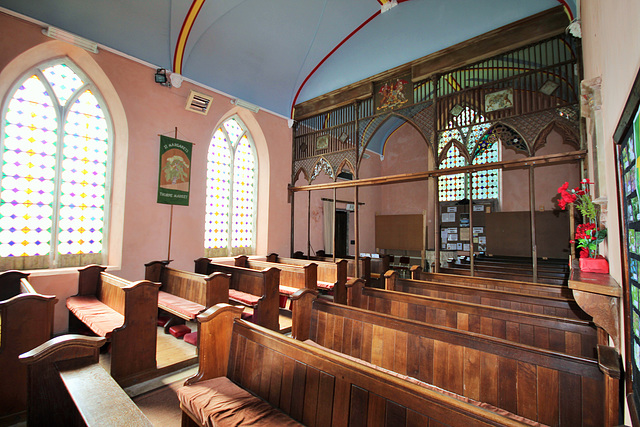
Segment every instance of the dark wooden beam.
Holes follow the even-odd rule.
[[[288,190],[294,192],[356,187],[382,185],[411,182],[426,180],[431,177],[438,177],[438,176],[473,172],[482,170],[501,169],[515,169],[530,166],[540,166],[548,164],[565,163],[585,158],[587,151],[584,150],[570,152],[532,157],[516,160],[504,161],[478,165],[473,165],[454,168],[440,169],[423,172],[408,174],[403,174],[347,181],[335,182],[321,184],[290,187]]]

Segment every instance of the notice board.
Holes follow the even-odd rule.
[[[375,220],[375,246],[379,249],[391,249],[413,251],[423,251],[426,247],[426,228],[423,214],[407,214],[405,215],[376,215]]]

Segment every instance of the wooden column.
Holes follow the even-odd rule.
[[[440,266],[440,250],[441,246],[440,223],[439,194],[438,176],[431,177],[435,180],[434,211],[434,233],[435,235],[434,272],[439,272]],[[432,150],[434,157],[434,164],[436,170],[439,166],[438,153],[438,135],[437,131],[438,127],[438,113],[437,109],[438,105],[438,83],[439,75],[435,74],[432,78],[433,90],[434,95],[433,102],[433,106],[434,110],[433,119],[432,146]]]
[[[473,223],[473,199],[472,186],[473,174],[472,171],[469,175],[469,240],[470,246],[469,250],[470,258],[470,273],[473,278],[474,275],[474,252],[472,231]],[[461,233],[462,226],[460,230]]]
[[[294,248],[295,242],[295,207],[294,203],[295,199],[295,194],[289,190],[288,195],[290,201],[291,207],[291,221],[290,230],[291,234],[290,239],[290,257],[292,257],[295,250]]]
[[[359,187],[355,186],[354,189],[354,223],[355,251],[355,279],[360,277],[359,251]]]
[[[336,256],[335,254],[336,250],[336,208],[337,192],[337,188],[333,187],[333,208],[332,225],[333,237],[332,235],[333,240],[332,257],[333,262],[335,262]]]
[[[356,279],[360,277],[359,252],[359,186],[354,186],[354,219],[355,259],[355,275]],[[355,114],[355,143],[356,163],[354,173],[354,178],[357,180],[359,176],[358,170],[359,170],[360,159],[359,118],[359,107],[360,103],[356,100],[354,104]]]
[[[535,191],[534,172],[534,168],[532,164],[529,168],[529,184],[530,206],[531,228],[531,247],[532,251],[533,273],[533,282],[537,282],[537,249],[536,238],[535,215]]]
[[[307,226],[307,257],[311,256],[310,250],[311,252],[310,237],[310,215],[311,195],[311,191],[308,191],[308,205]]]

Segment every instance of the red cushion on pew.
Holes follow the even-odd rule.
[[[163,327],[170,319],[170,317],[168,316],[158,316],[157,322],[157,326]]]
[[[182,337],[186,334],[191,332],[191,330],[188,326],[184,325],[174,325],[169,328],[169,330],[170,334],[177,338],[181,338]]]
[[[250,306],[256,305],[261,297],[255,295],[235,290],[236,289],[229,289],[229,298]]]
[[[100,301],[94,296],[71,296],[66,301],[67,308],[80,320],[98,335],[109,338],[113,330],[124,325],[124,316],[119,313]]]
[[[169,311],[173,311],[191,319],[195,319],[198,314],[206,309],[205,306],[185,299],[163,291],[159,291],[158,296],[158,304],[159,308]]]
[[[192,332],[188,333],[183,336],[184,342],[186,342],[195,346],[197,345],[197,340],[198,332],[196,331],[197,332]]]
[[[282,308],[286,308],[288,298],[287,295],[280,295],[279,298],[279,307]]]
[[[324,290],[332,290],[335,284],[335,283],[320,281],[317,282],[317,287]]]

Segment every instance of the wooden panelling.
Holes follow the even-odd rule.
[[[597,340],[597,331],[593,322],[578,320],[492,306],[503,303],[498,299],[491,299],[492,304],[483,305],[394,291],[369,288],[354,287],[352,292],[362,294],[359,298],[362,306],[377,312],[417,321],[478,333],[519,343],[579,356],[594,357]],[[527,308],[529,305],[517,304],[521,308]]]
[[[565,417],[583,421],[587,424],[592,421],[602,422],[604,415],[603,401],[605,381],[595,359],[567,355],[548,350],[542,350],[492,337],[484,337],[472,333],[431,325],[322,301],[315,301],[313,310],[326,313],[327,321],[325,325],[332,323],[329,319],[342,317],[362,322],[364,333],[362,337],[362,347],[370,349],[362,352],[359,357],[365,361],[396,372],[402,375],[408,375],[463,396],[491,404],[530,419],[540,421]],[[331,342],[321,337],[326,333],[332,333],[328,329],[313,331],[312,336],[318,336],[318,342]],[[583,392],[572,394],[560,393],[564,381],[570,390],[579,389]],[[500,321],[497,327],[490,321],[486,327],[506,332],[506,325]],[[343,345],[342,351],[353,356],[352,349]],[[542,333],[539,339],[543,341],[548,334]],[[567,399],[572,402],[569,407],[564,403]],[[575,407],[581,408],[576,415]]]

